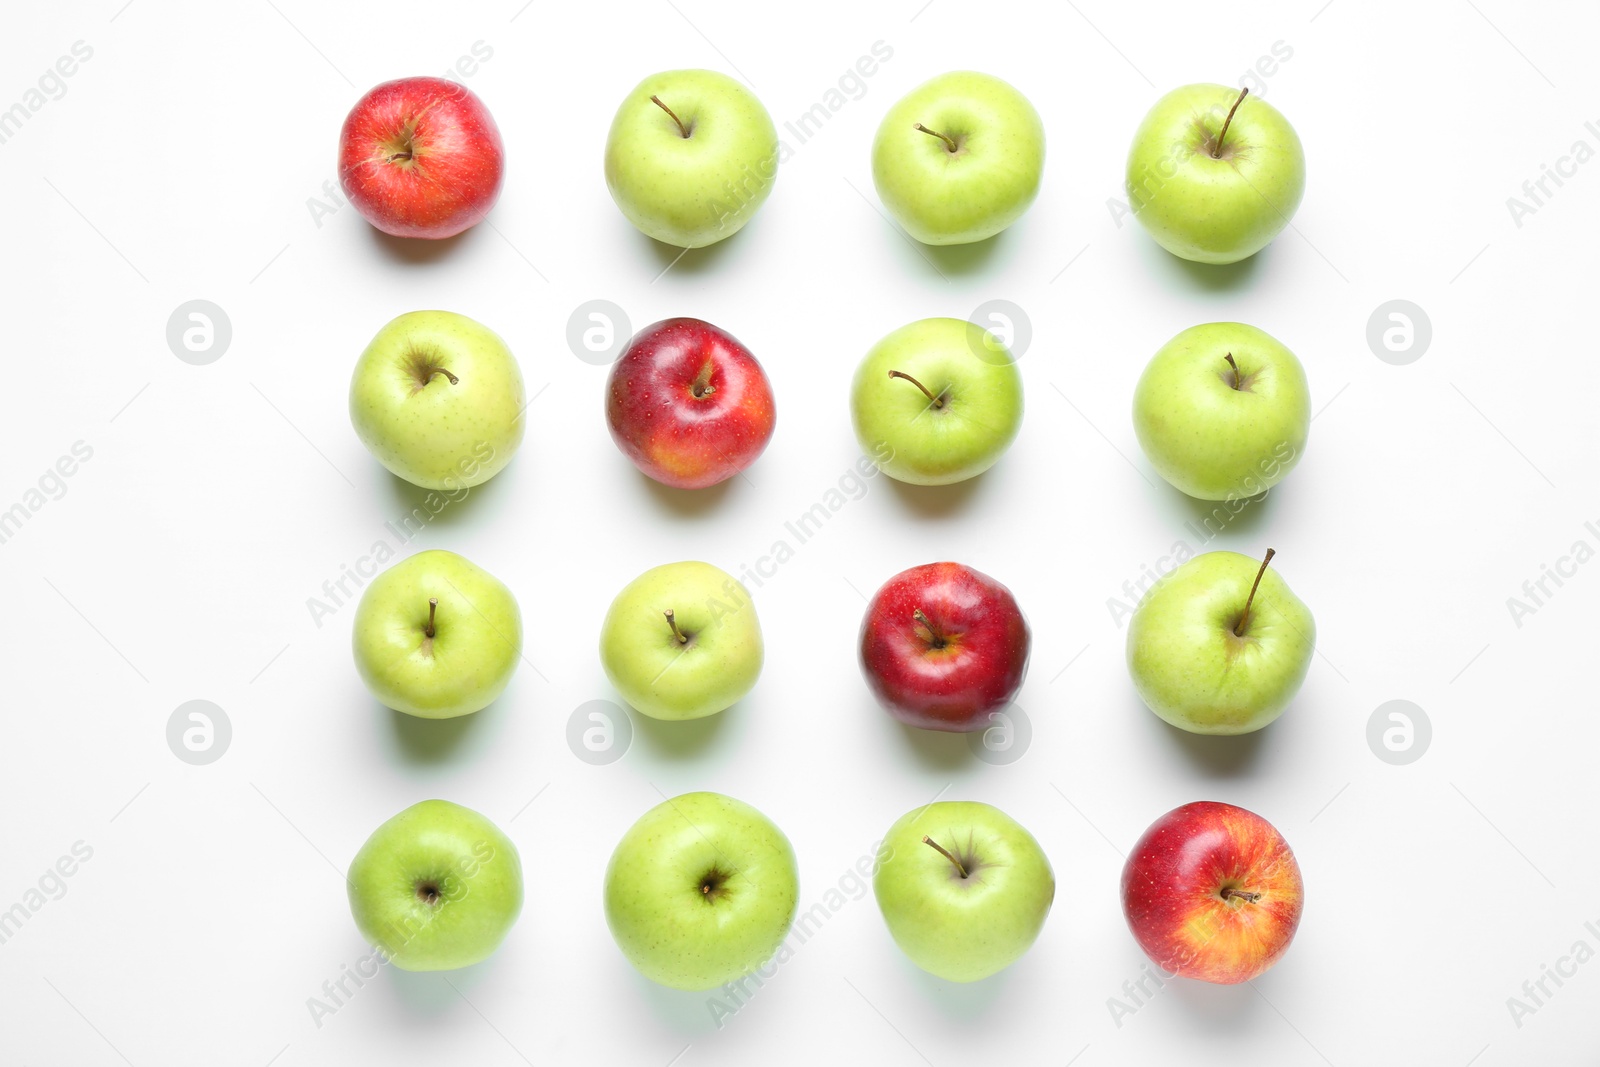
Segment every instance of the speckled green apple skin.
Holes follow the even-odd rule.
[[[766,109],[750,90],[729,76],[710,70],[673,70],[645,77],[624,99],[614,118],[606,141],[604,167],[606,184],[623,215],[647,236],[680,248],[699,248],[728,238],[745,226],[769,196],[777,174],[779,146],[775,127]],[[675,119],[650,99],[657,95],[691,132],[685,139]]]
[[[446,311],[416,311],[399,316],[382,328],[358,359],[350,386],[349,407],[353,427],[363,444],[393,474],[423,488],[454,491],[482,484],[503,469],[516,452],[524,437],[524,384],[518,364],[503,341],[491,330],[466,316]],[[430,373],[436,369],[455,375],[454,384],[445,373]]]
[[[945,485],[972,478],[990,468],[1008,448],[1020,430],[1024,405],[1022,379],[1008,350],[979,325],[953,318],[929,318],[910,323],[885,336],[868,352],[856,370],[851,391],[852,422],[861,447],[892,478],[916,485]],[[934,407],[920,389],[909,381],[888,376],[891,369],[913,376],[933,394],[947,398],[943,407]]]
[[[629,829],[615,848],[605,875],[604,902],[607,923],[620,950],[639,972],[654,982],[683,991],[716,988],[766,964],[779,949],[795,917],[799,888],[796,858],[788,839],[764,814],[742,801],[709,791],[681,795],[652,808]],[[707,875],[715,876],[715,888],[706,893]]]
[[[1002,79],[980,72],[957,71],[939,75],[914,89],[889,109],[878,129],[872,149],[873,180],[884,206],[913,239],[932,245],[969,244],[992,237],[1016,222],[1034,202],[1041,184],[1045,153],[1045,129],[1037,112],[1025,96]],[[954,153],[943,139],[916,129],[919,124],[956,142]]]
[[[1169,252],[1184,259],[1205,264],[1230,264],[1244,259],[1263,249],[1289,224],[1305,193],[1306,165],[1302,145],[1292,125],[1275,107],[1255,95],[1246,97],[1229,123],[1217,159],[1209,154],[1239,93],[1237,88],[1213,84],[1192,84],[1171,91],[1154,104],[1137,129],[1128,155],[1126,185],[1130,207],[1152,237]]]
[[[1257,495],[1277,485],[1298,464],[1306,448],[1311,418],[1310,392],[1303,366],[1290,350],[1263,330],[1242,323],[1222,322],[1194,326],[1179,333],[1154,355],[1136,385],[1133,406],[1134,427],[1142,449],[1160,475],[1182,492],[1202,500],[1235,500]],[[1239,372],[1239,388],[1234,388],[1235,370],[1225,359],[1231,354]]]
[[[935,802],[907,813],[886,834],[880,854],[885,855],[874,877],[874,891],[883,918],[896,944],[920,969],[956,983],[977,981],[1010,966],[1032,946],[1041,931],[1054,899],[1056,877],[1037,839],[1000,809],[980,802]],[[964,879],[949,859],[922,841],[927,835],[962,861],[969,874]]]
[[[449,970],[479,963],[495,951],[519,917],[523,902],[523,881],[519,853],[509,838],[480,813],[444,800],[427,800],[409,807],[384,823],[369,837],[350,864],[347,878],[350,909],[360,933],[396,966],[407,971]]]
[[[453,552],[427,549],[396,563],[373,579],[364,591],[355,614],[352,638],[354,659],[361,678],[375,698],[392,709],[423,718],[450,718],[477,712],[500,696],[514,673],[521,654],[523,634],[520,610],[510,590],[491,574]],[[426,635],[430,598],[438,599],[432,639]]]
[[[1200,554],[1172,571],[1147,592],[1130,620],[1126,646],[1127,667],[1140,697],[1156,714],[1171,725],[1197,734],[1236,735],[1262,729],[1280,716],[1298,693],[1309,669],[1317,635],[1312,613],[1270,565],[1252,602],[1243,637],[1234,634],[1262,561],[1233,552],[1219,551]]]

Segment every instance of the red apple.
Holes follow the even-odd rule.
[[[394,236],[437,239],[456,235],[480,221],[496,203],[503,181],[504,155],[500,134],[491,115],[476,95],[458,83],[435,77],[410,77],[379,84],[360,99],[344,121],[339,143],[339,177],[346,197],[373,226]]]
[[[1135,846],[1122,872],[1123,909],[1131,931],[1147,955],[1167,973],[1223,984],[1245,982],[1262,974],[1285,953],[1296,931],[1302,912],[1304,893],[1299,867],[1285,839],[1267,820],[1245,809],[1219,802],[1192,802],[1157,819]]]
[[[990,714],[1008,706],[1023,683],[1030,651],[1030,630],[1009,588],[987,575],[960,564],[943,562],[913,567],[893,577],[880,588],[868,606],[860,633],[860,656],[864,675],[875,696],[895,718],[911,726],[954,732],[974,732],[991,726]]]
[[[694,490],[720,483],[748,467],[766,449],[775,425],[774,399],[767,377],[755,357],[732,335],[709,323],[689,317],[659,321],[636,334],[610,372],[605,411],[612,438],[638,469],[661,484]]]

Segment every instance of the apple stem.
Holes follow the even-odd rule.
[[[930,846],[950,861],[964,879],[969,877],[969,872],[956,856],[926,835],[922,839],[923,843]]]
[[[1225,900],[1237,898],[1247,903],[1255,903],[1261,898],[1261,893],[1240,890],[1229,887],[1223,887],[1218,894]]]
[[[435,616],[438,603],[437,598],[429,598],[429,611],[428,620],[424,628],[424,634],[429,639],[435,638]]]
[[[1233,104],[1214,143],[1210,154],[1213,159],[1219,159],[1223,140],[1227,132],[1235,113],[1249,92],[1249,87],[1244,87]]]
[[[924,612],[919,608],[913,610],[913,620],[920,629],[918,636],[936,649],[943,649],[948,642],[940,635]]]
[[[716,391],[711,382],[715,369],[711,362],[707,361],[693,382],[691,388],[692,395],[697,399],[702,399],[712,394]]]
[[[402,151],[389,156],[387,161],[391,163],[402,161],[409,161],[414,157],[410,151]]]
[[[442,367],[438,367],[432,369],[428,374],[427,380],[431,382],[432,378],[438,374],[444,374],[451,385],[459,385],[459,378],[448,370]]]
[[[942,133],[933,130],[918,122],[914,128],[919,131],[938,138],[944,142],[948,152],[953,153],[957,152],[959,147],[955,141],[950,137]]]
[[[1233,376],[1232,389],[1239,390],[1242,384],[1242,375],[1230,351],[1225,357],[1226,362],[1233,368]]]
[[[665,104],[658,96],[652,95],[649,99],[669,115],[673,120],[677,126],[681,134],[682,138],[687,139],[690,137],[690,131],[672,109]]]
[[[909,381],[924,393],[934,408],[942,408],[945,402],[943,397],[932,392],[916,378],[909,374],[895,370],[890,370],[887,375],[892,379],[897,378]]]
[[[665,609],[664,615],[675,638],[681,644],[687,644],[689,639],[679,628],[676,623],[674,609]]]
[[[1243,637],[1246,629],[1253,600],[1265,571],[1268,565],[1275,554],[1275,550],[1268,548],[1254,581],[1242,615],[1233,632],[1236,636]]]

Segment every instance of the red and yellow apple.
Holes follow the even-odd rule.
[[[400,237],[437,239],[454,236],[479,222],[495,205],[504,177],[504,152],[498,128],[486,107],[474,93],[458,83],[435,77],[410,77],[382,83],[360,98],[345,120],[339,140],[339,177],[344,193],[364,218],[383,232]]]
[[[1011,703],[1025,678],[1030,648],[1030,630],[1009,588],[991,577],[958,563],[942,562],[913,567],[893,577],[878,590],[866,610],[860,634],[860,659],[865,677],[876,698],[897,719],[911,726],[953,732],[973,732],[991,726],[990,715]]]
[[[750,351],[728,332],[697,318],[674,318],[655,323],[636,334],[611,370],[606,397],[606,416],[611,435],[622,452],[647,476],[665,485],[686,489],[704,488],[729,479],[755,461],[769,443],[775,424],[775,401],[765,372]]]
[[[1149,828],[1130,852],[1122,874],[1123,909],[1130,929],[1143,950],[1164,972],[1224,985],[1253,980],[1277,962],[1287,950],[1300,921],[1305,893],[1297,861],[1282,835],[1261,816],[1242,808],[1219,802],[1192,802],[1165,814]]]

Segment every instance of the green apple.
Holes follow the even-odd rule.
[[[608,190],[625,217],[650,238],[682,248],[704,247],[731,236],[748,223],[769,195],[778,170],[779,144],[772,118],[754,94],[730,76],[707,70],[676,70],[654,74],[640,82],[624,100],[614,118],[606,141],[604,170]]]
[[[614,850],[605,875],[604,900],[607,923],[620,950],[642,975],[662,985],[681,990],[706,990],[733,981],[767,963],[787,936],[798,906],[797,861],[788,839],[765,815],[742,801],[713,792],[694,792],[668,800],[647,812],[628,830]]]
[[[601,663],[610,681],[633,708],[652,718],[667,720],[695,719],[715,714],[737,702],[755,686],[763,664],[764,650],[759,620],[747,590],[728,573],[705,562],[687,561],[656,566],[635,578],[616,595],[603,621],[600,638]]]
[[[859,443],[885,473],[905,483],[940,486],[972,478],[990,468],[1011,444],[1019,430],[1023,412],[1023,381],[1008,350],[992,335],[976,324],[953,318],[928,318],[905,325],[880,340],[866,355],[855,373],[851,396],[852,419]]]
[[[1303,684],[1314,652],[1316,633],[1312,613],[1268,565],[1274,554],[1270,548],[1261,562],[1227,550],[1204,553],[1182,564],[1150,588],[1131,617],[1126,646],[1127,666],[1140,697],[1161,719],[1192,733],[1230,735],[1247,733],[1266,727],[1284,711]]]
[[[1126,186],[1132,211],[1159,244],[1174,255],[1199,263],[1228,264],[1247,258],[1268,245],[1288,224],[1304,196],[1305,161],[1301,143],[1291,123],[1272,105],[1241,90],[1214,84],[1193,84],[1172,91],[1155,103],[1137,130],[1128,156]]]
[[[978,72],[958,71],[941,74],[914,89],[891,108],[879,126],[872,149],[873,178],[884,206],[914,240],[933,245],[967,244],[990,238],[1018,220],[1034,201],[1040,185],[1045,155],[1045,131],[1040,117],[1026,97],[1002,79]]]
[[[1222,322],[1194,326],[1179,333],[1154,355],[1136,385],[1133,407],[1134,428],[1144,452],[1160,475],[1182,492],[1202,500],[1235,500],[1261,494],[1280,482],[1299,461],[1305,449],[1311,421],[1310,393],[1302,365],[1290,350],[1262,330],[1242,323]]]
[[[891,936],[915,965],[938,977],[957,982],[973,982],[996,973],[1019,959],[1037,939],[1053,902],[1056,881],[1050,864],[1035,837],[998,808],[977,802],[935,802],[908,813],[896,822],[885,836],[874,884],[875,896]]]
[[[505,343],[490,329],[463,315],[441,311],[416,311],[399,316],[381,329],[359,358],[351,381],[349,407],[354,430],[367,449],[393,474],[423,488],[451,491],[482,484],[505,467],[521,444],[524,433],[524,387],[520,369]]]
[[[475,811],[444,800],[428,800],[413,805],[386,821],[368,838],[351,863],[347,876],[349,904],[359,932],[391,962],[405,971],[453,970],[480,962],[495,951],[518,918],[523,902],[522,868],[516,846],[490,820]]]
[[[389,708],[422,718],[451,718],[479,711],[498,697],[508,684],[521,655],[523,634],[519,608],[510,590],[492,575],[457,554],[442,550],[425,550],[400,561],[375,578],[364,591],[355,614],[352,643],[356,667],[371,694]]]

